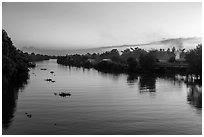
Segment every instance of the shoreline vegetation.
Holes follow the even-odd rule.
[[[57,56],[57,63],[62,65],[69,66],[80,67],[89,69],[92,68],[102,72],[111,73],[124,73],[133,74],[131,73],[138,74],[146,74],[150,73],[161,74],[167,75],[173,73],[173,74],[194,75],[201,80],[202,74],[202,44],[198,44],[196,48],[189,50],[185,52],[185,49],[180,49],[176,50],[175,47],[165,50],[165,49],[145,51],[145,50],[137,47],[124,50],[121,55],[117,49],[113,49],[104,53],[100,54],[93,53],[93,54],[88,53],[84,55],[74,54],[75,55]]]
[[[18,49],[14,46],[10,38],[5,30],[2,30],[2,123],[3,129],[7,129],[10,125],[10,122],[7,121],[11,121],[14,116],[14,114],[16,106],[16,102],[18,95],[19,89],[23,89],[28,82],[29,76],[29,68],[37,66],[35,64],[36,61],[48,60],[51,58],[56,58],[55,56],[51,56],[36,54],[33,53],[29,54]]]
[[[52,56],[36,54],[32,53],[30,54],[26,52],[24,52],[18,49],[14,46],[12,41],[5,30],[2,30],[2,81],[3,93],[7,92],[5,91],[10,91],[9,87],[12,87],[10,86],[17,88],[17,89],[21,87],[26,83],[27,83],[27,79],[29,78],[28,71],[29,73],[29,68],[34,67],[35,67],[35,62],[37,61],[48,60],[52,58],[56,58],[56,56]]]
[[[154,74],[165,75],[174,74],[191,75],[195,75],[196,79],[202,80],[202,44],[198,44],[197,48],[186,51],[183,49],[175,49],[175,47],[166,49],[154,50],[147,51],[138,47],[134,48],[126,49],[120,53],[117,49],[113,49],[100,54],[98,53],[94,53],[92,54],[88,53],[84,55],[76,54],[72,55],[60,56],[53,56],[43,55],[32,53],[31,54],[22,51],[16,48],[13,44],[10,37],[7,34],[5,30],[2,30],[2,77],[3,89],[11,84],[18,85],[22,85],[29,77],[28,72],[30,67],[35,67],[35,62],[40,61],[52,59],[57,59],[57,63],[62,65],[69,66],[80,67],[89,69],[92,68],[102,72],[109,73],[117,73],[138,74],[136,75],[145,74]]]

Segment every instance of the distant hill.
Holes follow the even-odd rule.
[[[118,49],[120,51],[124,50],[127,48],[133,48],[138,47],[142,48],[146,50],[155,49],[161,49],[159,48],[165,49],[174,47],[177,49],[183,48],[188,49],[189,49],[193,48],[197,46],[197,44],[202,43],[202,38],[196,37],[190,37],[188,38],[180,38],[164,39],[160,41],[157,41],[144,44],[123,45],[110,46],[93,48],[81,49],[59,49],[42,49],[34,47],[25,47],[21,48],[21,50],[31,53],[33,52],[37,54],[56,55],[77,54],[96,53],[100,53],[114,49]]]

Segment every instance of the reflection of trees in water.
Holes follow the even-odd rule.
[[[197,108],[202,108],[202,88],[200,86],[196,85],[189,85],[189,91],[187,93],[187,101],[191,104]]]
[[[178,82],[183,82],[187,85],[188,89],[187,94],[187,101],[193,106],[197,108],[202,108],[202,77],[201,77],[198,75],[186,75],[182,76],[180,75],[176,75],[175,77],[175,81]]]
[[[16,107],[16,102],[18,98],[18,93],[19,89],[23,89],[24,87],[27,83],[28,76],[26,75],[22,76],[21,74],[22,77],[19,79],[18,83],[12,84],[10,82],[10,84],[6,86],[7,85],[3,84],[2,97],[2,125],[3,129],[8,129],[10,125],[13,120],[14,115]]]
[[[186,82],[188,89],[189,87],[189,91],[187,93],[187,101],[193,106],[197,108],[202,108],[202,77],[198,75],[187,75],[185,80],[185,84]]]
[[[156,76],[154,75],[141,75],[139,79],[139,86],[140,92],[156,92]]]
[[[156,79],[159,78],[167,80],[174,83],[174,85],[176,84],[181,85],[181,83],[185,83],[188,87],[189,90],[187,95],[187,99],[191,105],[197,108],[202,108],[202,79],[203,78],[192,75],[180,75],[176,74],[162,75],[154,75],[148,74],[144,75],[132,75],[132,74],[127,76],[127,82],[129,85],[139,82],[139,87],[140,93],[147,92],[156,92]]]
[[[18,97],[18,89],[12,89],[12,86],[11,88],[9,87],[10,88],[6,90],[8,91],[3,91],[5,92],[2,97],[2,119],[3,129],[7,129],[10,125],[10,123],[11,123],[14,116],[14,114],[16,106],[16,101]]]
[[[114,81],[118,81],[119,77],[121,74],[119,73],[110,73],[102,72],[98,71],[98,74],[103,77],[108,77],[114,80]]]
[[[184,82],[188,85],[195,85],[202,86],[202,77],[197,75],[187,75],[184,80]]]
[[[129,74],[127,78],[127,82],[130,86],[131,85],[139,81],[139,89],[141,93],[144,92],[156,92],[156,88],[155,83],[156,85],[156,80],[157,76],[156,75],[148,74],[139,75]]]
[[[130,86],[131,85],[137,82],[138,80],[138,75],[130,74],[132,75],[128,75],[127,78],[127,82]]]

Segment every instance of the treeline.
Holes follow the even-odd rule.
[[[194,49],[189,50],[186,54],[186,60],[188,63],[189,64],[191,73],[200,74],[198,75],[202,76],[202,44],[198,44],[198,46]]]
[[[187,70],[186,69],[187,73],[192,73],[196,74],[201,75],[202,71],[202,44],[199,44],[196,48],[185,52],[185,48],[181,50],[181,55],[186,60],[182,62],[182,63],[178,61],[175,60],[175,46],[171,49],[167,49],[166,52],[164,49],[147,51],[143,49],[136,47],[138,48],[132,48],[122,51],[121,55],[117,49],[116,49],[100,54],[93,53],[93,54],[88,53],[84,55],[75,54],[73,55],[59,56],[57,59],[57,63],[59,64],[78,67],[88,68],[92,68],[96,69],[100,71],[109,72],[125,72],[129,73],[152,72],[167,72],[171,70],[164,70],[164,67],[160,67],[163,66],[177,66],[182,64],[187,65],[189,66]],[[174,72],[177,69],[173,68]]]
[[[96,53],[91,54],[87,53],[86,55],[81,55],[77,54],[58,57],[57,62],[58,63],[64,65],[80,67],[89,68],[94,68],[101,71],[108,72],[126,72],[131,73],[145,71],[153,70],[155,66],[154,66],[157,61],[156,57],[155,57],[153,52],[148,52],[144,50],[139,48],[136,48],[131,50],[129,49],[124,50],[120,56],[118,49],[114,49],[109,52],[108,51],[104,53],[100,54],[96,54]]]
[[[5,30],[2,30],[2,76],[3,88],[12,83],[14,84],[21,83],[27,79],[28,77],[28,68],[31,67],[35,67],[35,63],[33,62],[52,59],[57,58],[56,56],[52,56],[37,54],[32,53],[30,54],[26,52],[24,52],[16,48],[13,44],[10,38]]]
[[[21,51],[16,49],[16,48],[13,44],[11,40],[8,36],[5,30],[2,30],[2,79],[3,89],[10,85],[14,83],[21,83],[21,79],[23,82],[23,80],[28,78],[28,73],[29,61],[25,54],[24,55]]]

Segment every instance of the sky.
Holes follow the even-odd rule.
[[[3,27],[11,38],[16,47],[30,47],[30,46],[38,48],[63,49],[73,49],[88,48],[119,45],[128,44],[135,44],[146,43],[160,40],[170,38],[202,37],[202,3],[177,3],[140,3],[136,2],[132,3],[78,3],[71,2],[63,3],[8,3],[4,2],[2,5],[2,22]]]

